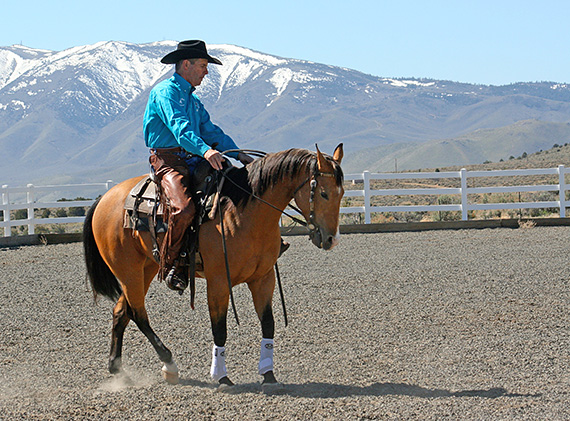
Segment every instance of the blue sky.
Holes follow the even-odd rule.
[[[0,30],[0,47],[22,43],[26,46],[59,51],[70,47],[112,40],[142,43],[164,40],[202,39],[209,43],[233,44],[275,55],[346,67],[382,77],[423,77],[473,83],[500,85],[523,81],[541,81],[570,82],[570,0],[524,0],[389,1],[377,0],[286,0],[278,2],[270,0],[196,1],[146,0],[128,1],[36,0],[18,1],[8,0],[3,3]]]

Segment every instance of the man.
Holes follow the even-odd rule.
[[[199,40],[190,40],[179,43],[176,50],[163,57],[161,62],[165,64],[176,64],[174,76],[159,83],[151,90],[144,117],[144,134],[146,145],[151,151],[149,161],[170,205],[168,212],[168,230],[161,246],[159,278],[165,280],[169,288],[182,291],[186,288],[187,284],[182,267],[178,266],[178,257],[184,242],[185,233],[194,218],[195,208],[191,198],[188,182],[191,172],[187,162],[191,156],[204,157],[214,169],[221,170],[224,159],[220,151],[238,149],[234,141],[219,128],[210,121],[210,116],[194,92],[208,73],[208,63],[222,65],[220,61],[208,54],[205,43]],[[232,156],[245,165],[254,159],[245,154],[237,153]]]

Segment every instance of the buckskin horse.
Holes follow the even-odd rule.
[[[222,212],[203,222],[199,231],[199,251],[203,264],[196,276],[206,279],[208,305],[214,342],[210,375],[221,385],[233,385],[227,374],[225,362],[225,346],[227,335],[227,315],[230,294],[226,266],[230,269],[232,286],[246,282],[252,296],[255,310],[261,323],[262,337],[258,373],[263,376],[263,384],[277,384],[273,369],[274,319],[272,309],[272,300],[276,279],[274,266],[280,253],[280,234],[279,221],[283,211],[293,199],[307,222],[312,242],[318,247],[327,250],[333,248],[339,241],[339,208],[344,192],[342,171],[340,165],[343,155],[342,143],[336,148],[332,157],[321,153],[317,148],[316,153],[303,149],[294,149],[265,155],[243,167],[228,171],[222,192]],[[131,319],[151,343],[163,364],[162,373],[167,382],[178,383],[178,369],[170,351],[162,342],[151,328],[145,306],[145,296],[160,267],[153,256],[151,233],[123,227],[125,199],[131,190],[143,177],[136,177],[116,185],[100,198],[89,210],[85,218],[83,239],[87,272],[95,299],[101,294],[116,302],[113,314],[109,371],[113,374],[121,373],[121,359],[124,330]],[[224,230],[226,247],[223,247],[221,226]]]

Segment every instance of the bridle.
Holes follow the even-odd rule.
[[[306,179],[300,186],[296,188],[293,194],[293,198],[310,180],[309,209],[309,217],[308,221],[301,221],[296,218],[293,218],[284,211],[282,213],[308,228],[309,232],[309,236],[312,240],[316,234],[320,234],[318,231],[319,227],[315,220],[315,194],[318,183],[317,177],[321,176],[326,177],[335,177],[335,174],[331,172],[323,172],[316,170],[313,174]],[[302,215],[302,212],[295,206],[291,204],[287,205]]]

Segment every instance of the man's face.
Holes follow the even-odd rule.
[[[196,87],[200,85],[203,79],[208,73],[208,60],[200,58],[195,61],[192,65],[189,60],[184,64],[188,64],[187,65],[184,77],[192,86]]]

